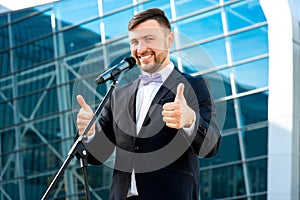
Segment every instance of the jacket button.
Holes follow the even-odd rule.
[[[135,151],[138,151],[139,149],[138,145],[137,147],[136,145],[134,148]]]

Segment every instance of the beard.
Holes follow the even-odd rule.
[[[142,55],[141,56],[148,54],[148,55],[151,54],[153,55],[153,62],[145,63],[141,63],[139,56],[135,55],[137,61],[136,63],[142,71],[144,71],[150,74],[151,74],[160,70],[164,64],[167,58],[167,52],[163,51],[162,51],[157,54],[156,52],[152,51],[148,51]]]

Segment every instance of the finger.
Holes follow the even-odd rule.
[[[177,87],[177,91],[175,99],[175,103],[176,102],[183,98],[184,96],[183,92],[184,94],[184,84],[183,83],[179,83]]]
[[[171,123],[176,124],[180,123],[179,119],[178,118],[170,117],[163,117],[163,121],[167,123]]]
[[[162,115],[163,117],[167,117],[180,118],[181,116],[181,112],[179,111],[168,111],[164,110],[163,112],[162,110]]]
[[[167,121],[166,126],[167,126],[171,128],[180,129],[180,125],[176,123],[168,123]]]
[[[163,106],[163,110],[168,110],[166,111],[171,110],[169,111],[179,109],[179,105],[180,107],[179,103],[175,102],[171,102],[169,103],[165,103]]]
[[[77,101],[83,109],[90,112],[91,110],[90,106],[86,103],[84,99],[81,95],[77,95]]]

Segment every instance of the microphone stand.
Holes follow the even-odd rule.
[[[116,79],[114,77],[109,89],[99,105],[96,110],[93,117],[87,126],[84,130],[82,135],[79,136],[73,145],[68,154],[66,159],[62,165],[46,191],[43,196],[41,200],[47,200],[49,196],[50,193],[57,184],[71,160],[74,156],[78,156],[76,157],[81,159],[80,160],[81,167],[83,171],[85,187],[86,195],[86,200],[90,200],[90,193],[87,178],[87,158],[88,154],[86,149],[83,143],[84,140],[86,140],[88,131],[89,131],[93,124],[94,123],[101,112],[104,106],[114,89],[117,83]]]

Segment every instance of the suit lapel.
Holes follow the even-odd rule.
[[[136,81],[134,81],[132,85],[128,91],[128,96],[129,100],[128,105],[129,103],[128,107],[128,111],[131,118],[135,125],[134,132],[135,134],[133,135],[136,135],[136,96],[138,88],[139,82],[137,79]]]
[[[143,125],[139,134],[139,137],[150,137],[148,136],[156,133],[147,133],[148,131],[152,131],[152,129],[148,126],[151,121],[151,117],[157,117],[159,116],[151,116],[152,114],[158,107],[161,108],[165,103],[174,101],[176,94],[177,85],[178,85],[182,77],[182,75],[177,70],[173,70],[172,72],[159,89],[152,102],[144,120]],[[161,105],[159,106],[156,105]]]

